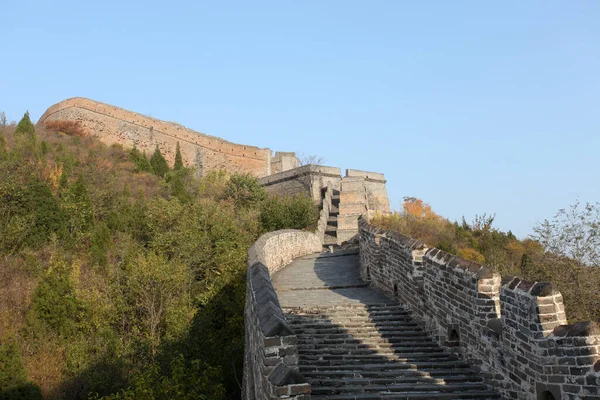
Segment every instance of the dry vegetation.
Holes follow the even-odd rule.
[[[18,125],[0,126],[0,299],[0,398],[56,399],[125,398],[239,399],[244,339],[243,312],[245,297],[245,262],[248,247],[267,229],[304,228],[316,224],[317,211],[309,198],[284,199],[270,198],[252,176],[217,172],[199,180],[179,162],[169,167],[158,150],[148,159],[136,150],[126,151],[119,146],[108,147],[93,138],[78,134],[79,125],[59,124],[50,129],[32,126],[27,113]]]
[[[376,218],[373,223],[385,229],[398,231],[408,236],[422,240],[430,247],[436,247],[464,258],[491,266],[503,276],[514,275],[530,281],[551,281],[563,295],[569,323],[588,320],[600,320],[600,267],[584,265],[566,252],[549,251],[544,238],[534,237],[522,240],[517,239],[511,232],[503,232],[493,227],[494,217],[485,215],[476,217],[475,221],[468,223],[464,220],[460,223],[450,221],[433,212],[430,206],[417,198],[406,198],[401,212],[396,212],[391,215]],[[568,238],[567,231],[559,232],[553,236]],[[591,223],[592,229],[590,235],[594,236],[594,223]],[[563,226],[555,223],[554,228],[558,230]]]
[[[45,121],[44,126],[47,130],[58,132],[72,136],[79,137],[85,137],[86,135],[85,131],[80,121],[62,120],[51,120],[49,121]]]

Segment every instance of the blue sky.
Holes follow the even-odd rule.
[[[450,1],[242,1],[206,2],[106,1],[100,2],[19,0],[2,4],[0,83],[0,109],[15,121],[28,109],[35,121],[49,106],[68,97],[83,96],[184,125],[235,142],[323,156],[327,165],[383,172],[388,180],[388,191],[393,208],[400,208],[403,196],[421,197],[440,214],[457,221],[464,215],[469,222],[477,214],[496,213],[496,225],[523,237],[532,232],[532,226],[575,201],[599,201],[600,91],[600,1],[540,1],[514,2]]]

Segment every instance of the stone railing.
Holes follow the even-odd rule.
[[[359,223],[361,274],[371,285],[408,306],[425,329],[443,345],[450,346],[467,361],[478,368],[491,384],[508,399],[570,399],[599,398],[600,392],[600,325],[589,321],[567,326],[562,297],[548,282],[526,282],[514,277],[502,277],[489,268],[434,248],[428,248],[421,242],[394,232],[382,230],[361,219]]]
[[[298,371],[298,361],[297,338],[286,321],[271,280],[271,274],[288,264],[295,258],[323,250],[321,241],[315,233],[294,230],[281,230],[265,234],[249,249],[245,314],[245,344],[243,400],[278,399],[282,398],[299,400],[310,398],[311,386]]]
[[[319,220],[318,220],[316,233],[323,244],[326,229],[328,224],[328,220],[330,213],[331,207],[332,207],[333,187],[331,182],[327,182],[327,186],[325,190],[322,202],[322,207],[320,213]]]

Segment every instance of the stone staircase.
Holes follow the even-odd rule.
[[[312,399],[319,400],[329,399],[333,400],[410,399],[498,399],[499,395],[489,390],[482,378],[465,363],[436,344],[412,319],[409,311],[397,304],[346,304],[326,307],[284,307],[286,317],[298,338],[299,362],[300,373],[306,377],[312,386]]]
[[[333,189],[332,202],[325,232],[323,246],[334,246],[338,245],[337,231],[339,210],[340,196],[340,190]]]

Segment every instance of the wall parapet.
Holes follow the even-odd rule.
[[[322,243],[324,243],[325,234],[327,227],[331,209],[332,209],[333,189],[331,182],[327,182],[327,186],[324,190],[322,205],[320,212],[319,217],[317,224],[317,228],[315,233],[317,234]]]
[[[281,230],[268,233],[260,237],[248,251],[248,262],[245,318],[245,344],[243,398],[249,400],[278,399],[282,398],[298,400],[310,399],[311,386],[299,372],[297,338],[285,318],[271,280],[271,274],[288,264],[295,258],[323,250],[321,241],[315,233],[296,230]]]
[[[435,248],[427,248],[423,242],[371,225],[362,217],[359,222],[361,275],[373,286],[407,305],[421,325],[441,344],[449,347],[472,365],[478,368],[491,384],[508,399],[600,399],[600,324],[593,321],[568,325],[561,294],[549,282],[528,282],[515,277],[502,277],[490,267],[466,260]]]
[[[316,204],[321,202],[321,191],[328,183],[332,184],[334,188],[337,187],[341,178],[341,172],[340,168],[309,164],[296,168],[259,178],[259,183],[270,193],[281,195],[297,195],[299,194],[308,195]]]

